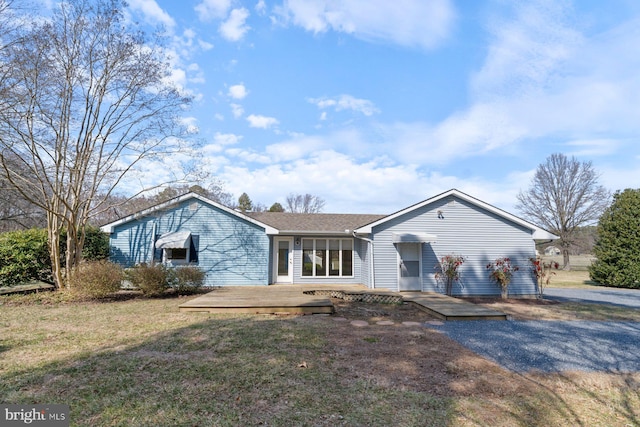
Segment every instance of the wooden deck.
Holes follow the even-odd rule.
[[[456,298],[434,293],[407,292],[399,293],[387,292],[378,290],[372,291],[363,286],[327,285],[273,285],[269,286],[246,286],[222,287],[179,305],[181,311],[220,313],[279,314],[330,314],[334,312],[334,308],[328,295],[313,295],[305,292],[315,290],[328,290],[343,291],[348,293],[361,294],[370,291],[376,294],[387,293],[391,295],[399,295],[406,301],[442,320],[506,320],[507,316],[503,313],[476,305]]]
[[[457,298],[435,293],[419,292],[403,293],[402,294],[404,301],[414,304],[419,308],[442,320],[507,320],[507,314],[484,307]]]

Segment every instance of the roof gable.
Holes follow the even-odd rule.
[[[458,198],[514,223],[531,230],[533,239],[538,240],[553,240],[558,238],[558,237],[535,225],[505,211],[473,197],[456,189],[452,189],[448,191],[413,205],[365,225],[355,230],[356,233],[366,234],[370,234],[374,227],[409,213],[440,200],[453,196]]]
[[[196,193],[191,192],[177,197],[149,208],[140,211],[110,223],[104,225],[99,228],[104,232],[112,233],[115,227],[139,219],[180,204],[189,200],[198,200],[211,207],[218,209],[245,221],[249,222],[265,229],[266,234],[276,234],[279,232],[272,227],[240,212],[236,211],[221,204],[213,201]]]

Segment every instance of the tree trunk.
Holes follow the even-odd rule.
[[[562,248],[563,262],[563,270],[568,271],[572,270],[571,269],[569,253],[569,249],[568,247],[564,247]]]
[[[447,279],[445,287],[445,291],[446,295],[451,296],[452,296],[453,284],[453,280],[451,279]]]
[[[77,244],[76,246],[77,239],[75,233],[76,231],[74,227],[67,227],[66,252],[66,259],[65,257],[66,265],[65,277],[67,286],[69,289],[71,286],[70,276],[75,266],[75,262],[77,249]]]
[[[82,260],[82,250],[84,246],[85,234],[84,226],[79,227],[70,223],[67,227],[66,252],[66,269],[65,276],[68,289],[71,287],[71,283],[70,278],[73,271],[79,265]]]
[[[508,297],[508,286],[501,286],[501,298],[503,299],[507,299]]]
[[[60,231],[59,218],[49,212],[47,215],[48,242],[54,285],[58,290],[64,286],[64,282],[61,265],[60,240]]]

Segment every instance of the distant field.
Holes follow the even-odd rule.
[[[594,255],[586,254],[584,255],[574,255],[570,256],[570,262],[572,270],[581,270],[586,271],[595,259]],[[543,259],[547,261],[550,260],[557,262],[562,266],[563,264],[563,259],[562,254],[558,256],[543,256]]]
[[[542,258],[546,261],[554,261],[560,263],[560,268],[551,279],[550,287],[574,287],[593,286],[598,284],[590,280],[588,268],[595,259],[592,255],[588,255],[570,256],[571,271],[562,271],[563,259],[561,255],[559,256],[545,256]]]

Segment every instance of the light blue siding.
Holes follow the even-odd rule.
[[[451,196],[421,207],[373,227],[372,236],[374,243],[375,273],[375,287],[398,290],[398,269],[399,261],[397,247],[392,241],[392,233],[426,233],[438,235],[435,243],[422,243],[421,270],[423,291],[445,291],[435,280],[436,265],[441,257],[452,254],[464,256],[466,260],[460,269],[462,285],[456,284],[453,291],[455,295],[500,295],[500,287],[489,280],[486,264],[500,257],[508,257],[521,268],[514,276],[509,289],[510,295],[517,296],[534,295],[536,291],[536,282],[531,273],[529,259],[535,256],[535,247],[531,231],[498,215],[459,198]]]
[[[361,283],[369,288],[373,287],[372,283],[371,254],[371,243],[366,240],[362,239],[358,239],[360,244],[361,268]]]
[[[128,267],[143,262],[151,262],[153,258],[152,247],[154,239],[165,233],[187,230],[191,232],[197,254],[197,265],[207,273],[206,286],[243,285],[267,285],[269,281],[269,239],[264,229],[257,225],[196,199],[189,199],[176,206],[115,226],[110,240],[112,260]]]

